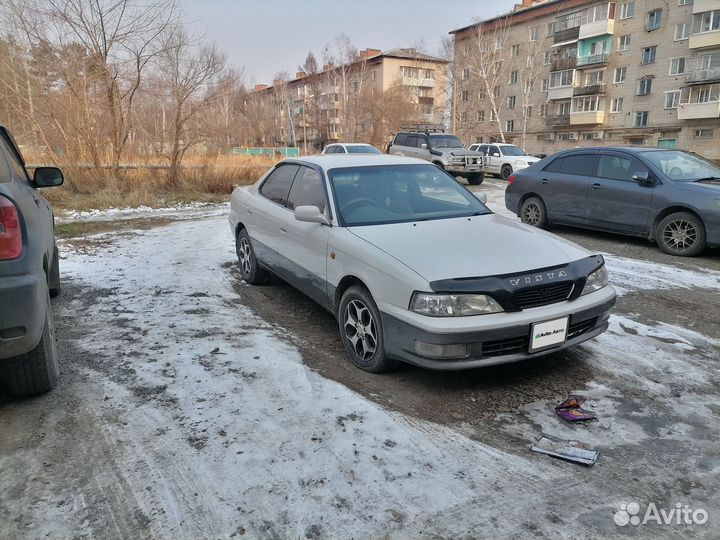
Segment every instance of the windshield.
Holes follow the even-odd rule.
[[[434,165],[387,165],[331,169],[329,173],[341,224],[345,226],[358,226],[454,218],[492,213],[469,191],[460,185],[449,175]]]
[[[346,146],[347,153],[364,153],[379,154],[381,153],[378,149],[373,146],[369,145],[358,145],[356,146]]]
[[[501,149],[505,156],[527,156],[526,152],[521,148],[517,146],[502,146]]]
[[[720,167],[698,156],[688,153],[676,150],[669,150],[665,151],[653,151],[644,153],[643,156],[670,178],[677,181],[686,182],[691,182],[701,179],[720,178]]]
[[[463,144],[457,136],[451,135],[432,135],[430,138],[432,148],[464,148]]]

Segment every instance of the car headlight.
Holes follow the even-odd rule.
[[[440,317],[457,316],[466,316],[486,314],[505,311],[493,298],[485,295],[467,294],[440,294],[415,292],[410,303],[410,310],[424,315]]]
[[[529,165],[528,162],[527,162],[523,160],[516,160],[515,165],[521,167],[526,167]]]
[[[598,290],[608,285],[608,274],[605,265],[603,265],[588,276],[584,287],[581,296]]]

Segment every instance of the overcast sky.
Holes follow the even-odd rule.
[[[441,46],[441,41],[450,30],[468,25],[478,18],[485,19],[509,10],[520,0],[258,0],[183,0],[186,17],[196,31],[205,33],[207,40],[213,41],[228,54],[230,64],[236,67],[244,67],[247,84],[271,83],[274,75],[283,69],[293,74],[304,61],[308,51],[312,50],[320,63],[325,45],[344,32],[358,49],[373,48],[385,50],[422,44],[428,53],[437,54]]]

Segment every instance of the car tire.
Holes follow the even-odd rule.
[[[241,274],[243,278],[248,284],[255,285],[263,284],[267,277],[267,273],[260,265],[254,253],[250,239],[246,229],[242,229],[238,234],[236,238],[236,252],[238,259]]]
[[[52,298],[56,297],[60,294],[61,290],[59,267],[59,254],[57,246],[54,246],[54,251],[52,263],[49,274],[48,282],[49,294]]]
[[[501,169],[501,175],[502,179],[507,180],[511,175],[513,171],[512,167],[510,165],[506,164]]]
[[[46,306],[43,331],[39,342],[36,347],[29,352],[7,360],[3,361],[2,376],[2,382],[8,393],[15,397],[26,397],[44,393],[49,391],[56,386],[59,375],[55,338],[55,329],[49,292],[46,296]]]
[[[521,204],[520,211],[520,217],[522,222],[539,228],[546,228],[548,224],[546,207],[541,199],[537,197],[529,197]]]
[[[348,288],[342,296],[338,309],[337,316],[341,340],[350,359],[356,366],[368,372],[377,373],[389,371],[397,365],[397,361],[385,357],[383,328],[380,313],[368,290],[361,286],[355,285]]]
[[[656,240],[661,249],[670,255],[691,257],[696,256],[703,252],[706,246],[706,237],[704,225],[696,215],[688,212],[677,212],[667,216],[659,222],[656,231]]]
[[[467,176],[468,183],[471,185],[479,185],[483,183],[485,175],[484,173],[478,173],[476,174],[472,174]]]

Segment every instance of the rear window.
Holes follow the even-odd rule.
[[[294,177],[299,167],[297,164],[279,165],[263,183],[260,189],[260,193],[267,198],[281,205],[286,205],[289,191]]]
[[[12,179],[12,175],[10,167],[7,161],[6,154],[9,150],[8,150],[6,142],[0,136],[0,183],[6,182],[10,182]]]
[[[542,170],[549,172],[559,172],[579,176],[594,176],[596,167],[597,159],[596,155],[573,155],[555,159]]]

